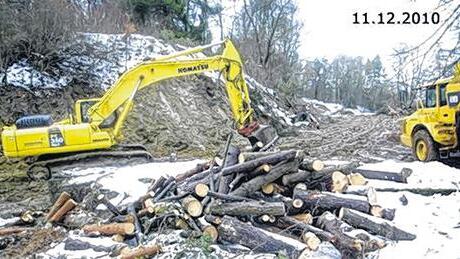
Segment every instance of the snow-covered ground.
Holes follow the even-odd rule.
[[[346,108],[342,105],[341,104],[325,102],[314,99],[304,98],[301,99],[307,104],[313,105],[317,107],[318,108],[324,109],[324,114],[322,115],[333,116],[342,116],[343,113],[349,113],[355,115],[374,115],[374,113],[370,112],[364,108],[359,106],[354,109],[350,108]]]
[[[460,191],[445,196],[438,194],[431,196],[425,196],[405,191],[397,192],[377,192],[377,201],[384,207],[397,209],[394,221],[397,226],[416,235],[417,239],[410,241],[390,242],[387,247],[370,256],[381,258],[460,258],[459,242],[460,238]],[[102,189],[109,190],[120,194],[111,200],[116,204],[124,204],[134,200],[146,193],[149,183],[145,179],[155,179],[159,177],[168,175],[173,176],[183,172],[194,167],[201,160],[182,162],[172,162],[150,163],[117,168],[113,167],[103,167],[80,170],[76,169],[63,172],[68,176],[72,176],[72,183],[100,184]],[[447,188],[454,188],[460,184],[460,170],[437,162],[425,163],[415,162],[405,163],[389,160],[374,164],[366,164],[361,168],[392,171],[396,172],[405,167],[410,168],[414,171],[408,179],[408,186]],[[86,256],[91,257],[99,256],[102,254],[91,250],[86,250],[81,253],[77,254],[64,250],[64,244],[59,244],[52,249],[42,255],[51,257],[66,254],[70,254],[76,257]],[[106,245],[113,241],[109,239],[97,239],[91,238],[91,243],[105,242]],[[408,204],[404,206],[400,199],[403,195],[407,198]],[[378,181],[390,185],[400,186],[400,184],[384,181]],[[368,185],[374,185],[377,181],[369,181]],[[71,237],[79,238],[77,232]]]

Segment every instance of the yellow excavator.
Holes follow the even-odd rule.
[[[248,89],[244,77],[242,60],[233,43],[229,40],[189,49],[143,62],[125,72],[101,98],[83,99],[76,101],[73,114],[68,118],[54,123],[50,115],[34,115],[21,118],[16,121],[15,125],[4,127],[1,136],[4,155],[8,157],[33,157],[27,173],[31,179],[49,179],[51,175],[50,165],[64,163],[71,163],[77,160],[96,157],[143,157],[150,160],[151,156],[142,145],[118,145],[121,137],[120,131],[134,103],[134,98],[137,92],[162,80],[213,71],[219,71],[225,80],[226,91],[229,99],[230,107],[238,133],[247,138],[253,146],[266,147],[273,144],[278,137],[272,127],[265,125],[260,125],[254,118],[254,111],[251,107]],[[204,51],[220,47],[223,51],[218,55],[208,56],[204,55]]]

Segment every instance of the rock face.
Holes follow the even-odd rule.
[[[133,35],[127,38],[122,35],[92,34],[80,34],[74,43],[61,50],[62,59],[54,70],[40,73],[27,65],[28,61],[24,60],[7,70],[7,86],[0,87],[2,103],[0,113],[2,120],[0,124],[12,124],[19,116],[42,113],[52,113],[55,120],[65,117],[75,100],[84,97],[100,97],[124,71],[144,60],[177,51],[186,47],[169,45],[162,41],[152,37]],[[123,133],[126,142],[145,144],[155,155],[168,155],[175,152],[178,156],[206,156],[212,154],[225,141],[225,137],[231,130],[233,122],[224,87],[217,73],[208,73],[204,75],[192,76],[160,82],[155,86],[140,91],[135,98],[135,106],[124,126]],[[281,106],[273,91],[260,85],[248,76],[248,81],[254,108],[263,122],[275,124],[278,129],[291,125],[286,112]],[[239,138],[238,143],[248,143],[245,139]]]

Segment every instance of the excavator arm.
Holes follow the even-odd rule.
[[[89,110],[90,123],[94,126],[98,127],[115,112],[121,108],[126,111],[125,106],[132,104],[132,98],[137,91],[152,85],[158,82],[166,79],[215,71],[221,71],[224,79],[227,93],[233,117],[239,131],[244,135],[248,135],[255,126],[253,119],[253,109],[251,108],[248,89],[244,77],[241,58],[231,41],[227,41],[183,51],[169,56],[166,56],[142,63],[124,73],[107,93],[95,104]],[[210,57],[190,57],[191,55],[200,53],[218,45],[223,45],[223,51],[221,55],[217,55]],[[115,136],[119,132],[119,128],[123,125],[119,123],[114,129]],[[126,116],[120,116],[119,121],[124,119]]]

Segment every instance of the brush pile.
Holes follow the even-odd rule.
[[[106,208],[111,215],[104,218],[77,223],[70,218],[74,210],[91,214],[85,200],[78,204],[65,192],[60,195],[46,216],[47,225],[72,226],[86,236],[108,236],[121,245],[114,247],[102,247],[68,237],[65,242],[65,249],[74,251],[89,249],[106,251],[112,255],[121,255],[121,259],[160,254],[167,249],[154,240],[156,234],[168,229],[180,230],[180,236],[189,239],[206,238],[209,242],[223,246],[240,246],[236,253],[244,252],[274,254],[294,258],[334,253],[339,256],[353,258],[381,249],[391,240],[413,240],[416,236],[397,227],[392,221],[395,215],[395,209],[381,207],[378,203],[375,190],[365,185],[368,179],[375,179],[407,183],[407,178],[411,173],[410,169],[405,169],[398,173],[358,169],[359,163],[354,162],[335,166],[327,166],[320,160],[308,159],[300,150],[275,151],[241,151],[228,142],[224,152],[212,161],[196,165],[194,169],[173,177],[162,176],[151,182],[147,193],[134,202],[121,206],[115,206],[105,194],[94,195],[93,201]],[[12,227],[0,229],[0,236],[25,231],[30,227]],[[241,246],[249,249],[241,251]],[[25,215],[23,221],[30,219]]]
[[[227,145],[225,155],[210,162],[197,165],[194,169],[174,177],[161,177],[152,182],[147,193],[135,202],[123,208],[118,208],[102,195],[96,197],[114,216],[102,224],[85,225],[82,229],[87,234],[109,235],[136,248],[123,253],[147,256],[159,253],[162,249],[156,245],[140,246],[149,243],[151,235],[165,228],[183,229],[181,235],[188,238],[207,237],[214,243],[219,243],[223,245],[234,244],[245,246],[255,253],[282,254],[290,258],[297,258],[332,244],[343,256],[353,257],[384,248],[388,240],[413,240],[415,236],[397,227],[391,222],[396,210],[382,207],[376,202],[376,193],[371,187],[354,194],[343,194],[349,185],[364,185],[367,178],[405,182],[411,171],[404,170],[400,173],[380,172],[358,169],[357,163],[326,167],[322,161],[305,159],[302,152],[294,150],[275,152],[241,152],[238,148]]]

